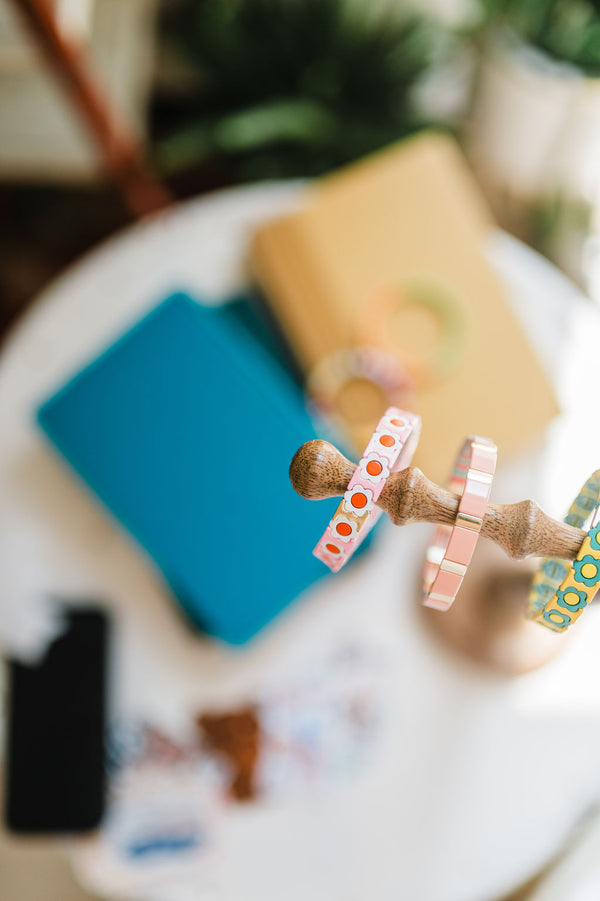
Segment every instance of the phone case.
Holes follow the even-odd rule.
[[[104,743],[108,620],[102,610],[86,608],[65,611],[65,630],[49,646],[42,660],[34,666],[10,661],[8,672],[7,758],[6,773],[6,821],[9,828],[20,833],[70,833],[90,830],[99,825],[103,813],[105,780]]]

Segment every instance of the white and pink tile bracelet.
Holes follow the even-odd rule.
[[[421,417],[415,414],[390,406],[379,422],[351,479],[343,498],[323,535],[312,553],[322,561],[334,572],[338,571],[350,558],[380,517],[382,511],[375,505],[391,472],[399,471],[409,465],[417,445],[421,429]]]
[[[427,606],[446,611],[454,602],[473,554],[478,539],[489,498],[497,459],[497,446],[489,439],[470,435],[465,441],[456,459],[449,486],[450,490],[461,497],[454,526],[441,525],[436,528],[433,540],[428,549],[424,572],[423,603]]]

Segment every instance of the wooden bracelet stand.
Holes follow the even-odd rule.
[[[528,500],[506,505],[488,504],[480,535],[492,540],[481,544],[463,582],[458,599],[449,611],[444,613],[423,607],[422,612],[427,623],[439,638],[465,656],[498,672],[514,675],[535,669],[547,662],[561,647],[565,638],[527,620],[524,613],[533,568],[506,560],[499,547],[513,560],[550,556],[573,560],[586,536],[584,531],[548,517],[534,501]],[[411,466],[389,477],[377,503],[396,525],[419,522],[454,525],[459,502],[458,496],[434,484],[417,468]],[[295,491],[305,498],[314,500],[343,495],[356,467],[327,441],[315,440],[305,444],[297,451],[290,465],[290,478]]]

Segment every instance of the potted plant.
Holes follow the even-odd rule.
[[[599,183],[597,169],[600,152],[600,7],[599,0],[481,0],[486,24],[471,112],[465,131],[465,146],[502,224],[535,243],[578,280],[586,282],[585,271]]]
[[[237,178],[251,178],[314,175],[339,166],[422,127],[426,123],[413,104],[412,90],[429,67],[444,30],[397,2],[366,3],[355,0],[202,0],[179,0],[168,5],[162,31],[169,60],[175,61],[180,77],[162,88],[168,118],[157,116],[155,121],[163,123],[155,137],[156,154],[161,170],[168,175],[207,161],[224,161]]]

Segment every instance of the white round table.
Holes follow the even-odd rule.
[[[226,901],[399,901],[486,901],[507,892],[540,868],[562,844],[576,822],[600,792],[600,615],[590,610],[560,657],[537,673],[511,680],[490,676],[441,651],[422,630],[414,595],[427,527],[384,528],[375,548],[353,567],[309,591],[247,649],[231,651],[186,630],[150,562],[48,450],[33,422],[37,404],[165,295],[180,287],[203,298],[221,298],[243,285],[245,248],[252,226],[297,202],[298,185],[277,184],[232,190],[183,204],[106,242],[47,289],[15,329],[0,359],[0,484],[3,563],[0,578],[0,637],[8,650],[32,651],[45,627],[38,600],[52,590],[67,596],[106,599],[117,623],[112,675],[112,714],[144,716],[166,729],[181,730],[205,704],[234,704],[289,678],[345,636],[389,657],[385,723],[361,771],[329,792],[272,803],[230,807],[220,827],[218,861],[207,878],[200,870],[193,885],[146,895],[169,901],[187,897]],[[488,255],[503,277],[525,327],[554,375],[561,359],[560,393],[565,414],[552,428],[552,445],[540,456],[531,455],[501,472],[494,498],[513,502],[529,492],[557,515],[600,458],[592,363],[600,331],[596,314],[550,266],[504,234],[491,235]],[[93,888],[103,890],[86,867],[86,856],[75,847],[72,855],[80,877]]]

